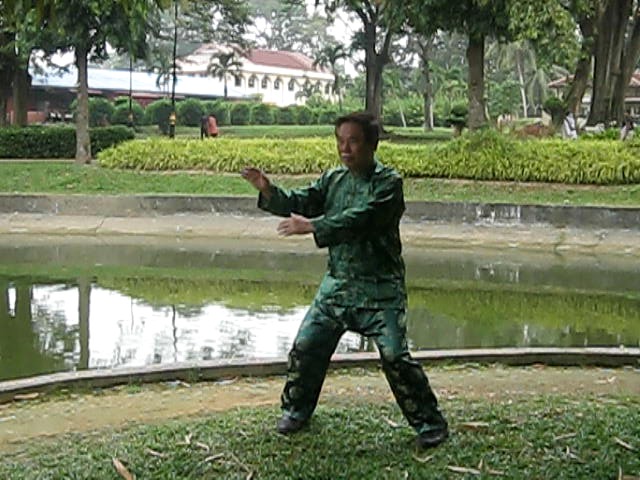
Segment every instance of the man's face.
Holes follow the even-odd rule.
[[[373,163],[373,157],[374,149],[372,145],[366,143],[364,133],[362,128],[359,124],[351,122],[345,122],[338,127],[336,131],[336,138],[338,151],[342,162],[351,172],[366,172]]]

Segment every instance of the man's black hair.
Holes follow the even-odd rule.
[[[344,123],[356,123],[361,127],[364,134],[365,142],[373,147],[375,151],[377,147],[379,139],[379,125],[374,116],[367,112],[353,112],[336,118],[335,125],[335,131]]]

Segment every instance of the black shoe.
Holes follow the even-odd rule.
[[[448,428],[446,426],[445,428],[437,429],[425,432],[419,435],[416,439],[416,443],[419,449],[428,449],[436,447],[442,443],[448,438],[449,434]]]
[[[293,418],[286,415],[283,415],[280,419],[277,424],[277,429],[278,433],[285,435],[291,434],[295,433],[299,431],[307,424],[307,420],[298,420]]]

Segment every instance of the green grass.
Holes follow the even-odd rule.
[[[273,429],[278,412],[275,408],[245,408],[198,418],[176,420],[157,425],[144,425],[120,431],[106,431],[30,443],[18,454],[4,455],[0,465],[0,478],[41,479],[119,479],[112,462],[115,457],[137,478],[170,479],[416,479],[613,479],[628,475],[640,475],[640,402],[639,398],[558,396],[520,397],[517,401],[467,400],[458,397],[445,402],[446,412],[452,428],[452,437],[438,449],[422,453],[415,449],[413,432],[406,424],[397,407],[391,403],[368,403],[362,400],[342,398],[329,406],[321,405],[307,430],[289,438],[276,434]],[[469,469],[466,474],[453,472],[455,468]],[[478,422],[479,427],[464,426],[470,422]]]
[[[107,170],[94,166],[78,166],[68,162],[15,162],[5,161],[0,163],[0,192],[9,193],[123,194],[183,194],[206,195],[255,195],[255,191],[237,174],[210,174],[198,172],[163,173]],[[522,204],[557,204],[623,206],[640,206],[640,185],[606,186],[584,186],[549,184],[532,184],[509,182],[456,181],[440,179],[424,179],[406,178],[405,183],[405,195],[408,200],[435,201],[494,202]],[[287,188],[308,185],[316,176],[272,176],[273,180]]]

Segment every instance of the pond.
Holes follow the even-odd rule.
[[[324,271],[326,256],[307,242],[302,249],[285,242],[276,246],[245,241],[213,240],[201,241],[161,240],[141,237],[112,239],[11,236],[0,236],[0,381],[51,372],[227,358],[284,358]],[[591,346],[640,346],[640,271],[636,259],[619,256],[597,256],[525,253],[515,250],[405,249],[409,295],[408,334],[411,349],[540,346],[570,347]],[[346,333],[338,348],[338,352],[374,351],[373,345],[356,334]]]

